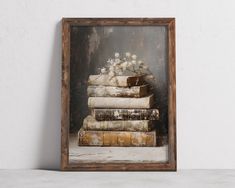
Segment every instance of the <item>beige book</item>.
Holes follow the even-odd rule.
[[[86,131],[82,129],[78,132],[78,145],[81,146],[109,146],[116,147],[114,146],[137,147],[155,147],[156,145],[156,133],[155,131],[147,132],[141,132],[121,131]]]
[[[144,82],[144,76],[112,76],[112,77],[108,75],[90,75],[88,81],[88,85],[98,85],[109,86],[126,87],[142,85]]]
[[[130,108],[134,109],[150,108],[152,107],[154,103],[154,99],[153,94],[151,95],[146,97],[138,98],[132,98],[114,97],[89,97],[88,100],[88,107],[91,108]]]
[[[85,130],[110,131],[148,131],[152,130],[153,126],[153,122],[148,120],[129,120],[123,121],[119,120],[115,121],[99,121],[95,120],[95,118],[90,115],[86,117],[83,122],[83,129]]]
[[[88,96],[91,97],[133,97],[137,98],[146,96],[148,93],[148,86],[146,85],[142,85],[140,86],[124,87],[106,86],[88,86],[87,91]]]
[[[157,109],[109,109],[100,109],[94,108],[96,109],[91,109],[91,113],[94,118],[99,121],[106,121],[123,120],[159,120],[159,110]]]

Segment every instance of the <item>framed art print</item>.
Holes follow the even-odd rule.
[[[63,18],[62,23],[63,46],[62,59],[62,107],[61,170],[76,170],[123,171],[127,170],[134,171],[140,170],[144,171],[157,170],[176,170],[176,91],[175,68],[175,18]]]

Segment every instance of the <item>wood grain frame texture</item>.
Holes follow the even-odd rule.
[[[61,90],[62,99],[61,130],[61,170],[72,171],[141,171],[176,171],[177,167],[176,137],[176,75],[175,68],[176,64],[175,43],[175,18],[63,18],[62,21],[62,92]],[[168,29],[168,93],[168,131],[168,139],[169,144],[168,155],[169,161],[166,163],[89,163],[69,164],[69,120],[70,114],[69,110],[70,92],[70,26],[118,26],[166,26]]]

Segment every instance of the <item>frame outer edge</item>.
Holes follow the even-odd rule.
[[[61,170],[65,170],[68,166],[69,143],[69,117],[70,115],[69,110],[70,90],[70,68],[69,70],[70,64],[70,26],[68,22],[64,19],[62,19],[62,78],[61,82],[62,86],[61,95],[61,103],[62,107],[61,118]]]
[[[175,18],[63,18],[62,21],[62,78],[61,105],[62,105],[61,120],[61,170],[72,171],[142,171],[176,171],[177,166],[176,155],[176,87],[175,64]],[[69,115],[70,81],[70,26],[73,25],[90,25],[88,26],[97,25],[103,26],[108,25],[141,25],[145,26],[148,25],[163,26],[167,26],[168,30],[168,43],[169,47],[168,54],[168,76],[169,80],[168,89],[168,98],[169,96],[168,105],[168,122],[169,130],[168,134],[169,138],[169,152],[168,150],[169,162],[167,163],[89,163],[69,164],[68,156],[69,152]]]
[[[169,140],[169,162],[172,166],[172,170],[177,170],[177,162],[176,143],[176,73],[175,69],[176,65],[176,55],[175,50],[176,52],[175,45],[175,19],[172,19],[168,26],[168,30],[169,48],[168,70],[168,76],[169,80],[168,87],[168,95],[169,99],[168,106],[168,124],[169,128],[168,132]]]

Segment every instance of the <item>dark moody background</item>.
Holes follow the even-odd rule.
[[[163,26],[107,26],[103,27],[99,26],[95,27],[85,26],[71,26],[71,46],[70,85],[70,132],[73,133],[78,131],[82,125],[83,119],[87,116],[89,112],[87,104],[87,82],[89,74],[98,74],[98,68],[104,67],[108,58],[113,58],[115,52],[119,52],[121,56],[125,54],[126,51],[137,55],[137,59],[142,61],[147,65],[148,65],[151,71],[156,78],[156,80],[153,85],[154,89],[155,103],[155,107],[160,108],[160,121],[157,122],[157,126],[163,134],[167,134],[168,117],[167,116],[168,112],[167,71],[167,28]]]

